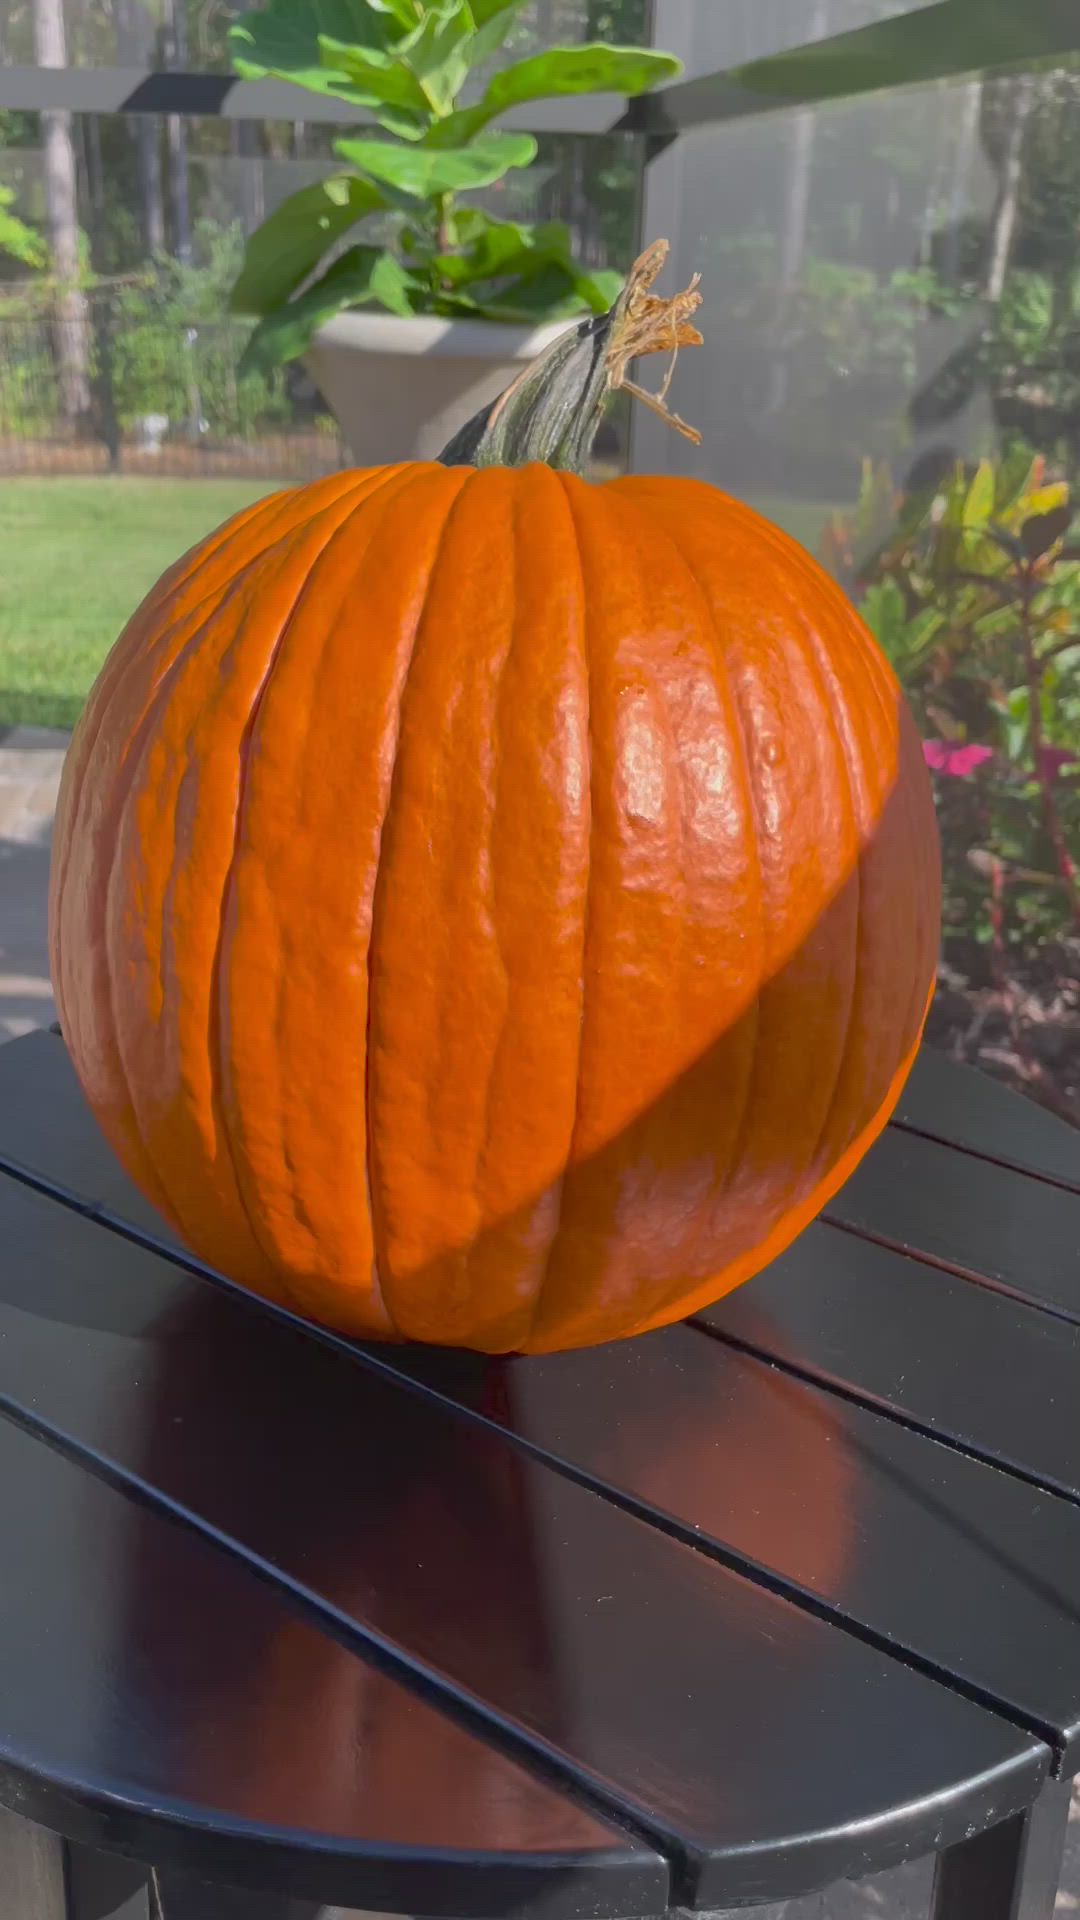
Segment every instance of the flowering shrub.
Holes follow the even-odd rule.
[[[1066,480],[1050,475],[1042,458],[1018,448],[996,462],[950,465],[918,493],[898,494],[886,469],[866,469],[858,508],[828,525],[824,558],[852,593],[895,668],[923,730],[925,758],[934,778],[944,862],[944,976],[954,990],[993,989],[1011,1047],[1035,1084],[1046,1076],[1032,1052],[1030,1026],[1052,1020],[1062,1029],[1062,1048],[1078,1047],[1077,1086],[1080,1099],[1080,1008],[1073,995],[1080,963],[1080,525]],[[1041,998],[1036,1012],[1030,997],[1035,981]]]
[[[1001,938],[1014,943],[1063,935],[1080,924],[1080,539],[1066,481],[1048,478],[1043,460],[1020,450],[996,464],[984,460],[974,471],[958,464],[920,495],[898,496],[885,469],[868,470],[856,514],[835,519],[826,531],[826,559],[848,586],[899,675],[923,729],[925,755],[937,785],[946,863],[946,936],[969,933],[982,945],[995,940],[989,872],[1000,866],[1010,902]]]

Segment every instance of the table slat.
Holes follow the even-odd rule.
[[[818,1222],[757,1278],[698,1316],[699,1323],[869,1402],[1073,1499],[1080,1500],[1080,1328],[851,1233]]]
[[[92,1452],[107,1470],[130,1477],[244,1555],[314,1608],[501,1731],[520,1751],[543,1757],[632,1821],[680,1863],[675,1897],[702,1907],[794,1893],[934,1845],[1024,1803],[1048,1762],[1048,1749],[990,1713],[534,1461],[497,1434],[383,1380],[352,1359],[9,1179],[0,1185],[0,1390],[9,1408]],[[813,1728],[813,1765],[806,1764],[805,1729]]]
[[[575,1354],[505,1361],[412,1348],[394,1357],[403,1371],[449,1395],[536,1447],[634,1500],[694,1538],[773,1576],[999,1705],[1052,1739],[1066,1772],[1080,1771],[1080,1508],[690,1329],[680,1326],[644,1338]],[[1080,1365],[1074,1377],[1074,1404],[1080,1397]]]
[[[831,1203],[826,1218],[939,1261],[1013,1292],[1016,1296],[1080,1324],[1080,1195],[890,1126]]]
[[[1042,1107],[979,1070],[953,1062],[934,1048],[923,1046],[896,1109],[895,1122],[1044,1179],[1059,1181],[1080,1193],[1080,1132]]]
[[[337,1904],[478,1916],[554,1909],[570,1920],[594,1913],[665,1912],[669,1877],[666,1862],[628,1835],[614,1829],[303,1619],[228,1555],[95,1477],[5,1419],[0,1419],[0,1529],[6,1570],[0,1593],[0,1796],[24,1815],[76,1839],[267,1891]]]

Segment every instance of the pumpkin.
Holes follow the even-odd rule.
[[[346,472],[249,507],[171,569],[136,613],[105,665],[72,741],[60,794],[51,877],[50,952],[62,1027],[86,1095],[123,1165],[200,1257],[251,1289],[351,1335],[543,1352],[628,1335],[678,1319],[748,1279],[821,1210],[886,1123],[916,1052],[936,966],[939,870],[931,794],[919,740],[893,673],[847,598],[801,548],[747,507],[694,479],[625,478],[592,485],[564,468],[594,428],[596,381],[622,385],[626,353],[694,336],[683,307],[649,295],[653,262],[603,321],[587,321],[466,435],[471,465],[424,463]]]

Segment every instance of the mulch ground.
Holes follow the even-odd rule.
[[[1010,956],[998,980],[986,979],[983,953],[953,952],[939,970],[938,990],[927,1025],[927,1040],[956,1060],[978,1067],[1040,1103],[1074,1126],[1080,1127],[1080,938],[1071,938],[1022,956]]]

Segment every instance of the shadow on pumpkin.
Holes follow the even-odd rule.
[[[773,889],[790,895],[784,929],[774,929],[776,955],[761,987],[732,1006],[725,1027],[665,1087],[626,1113],[612,1135],[491,1218],[464,1244],[438,1243],[438,1226],[430,1229],[431,1259],[383,1271],[383,1289],[406,1336],[507,1352],[588,1344],[680,1318],[728,1292],[782,1251],[843,1183],[891,1111],[914,1053],[936,969],[939,854],[932,802],[915,725],[901,705],[899,770],[878,802],[875,830],[820,907],[808,908],[821,876],[795,870]],[[685,955],[670,994],[687,1002],[671,1019],[671,1058],[703,1022],[700,976],[689,980]],[[462,1145],[462,1183],[483,1192],[486,1149]],[[642,1038],[628,1033],[621,1050],[613,1037],[613,1080],[627,1082],[624,1057]],[[493,1166],[500,1157],[497,1117],[489,1126]],[[822,845],[838,838],[835,821],[822,829]],[[378,1188],[378,1143],[374,1141],[372,1186]],[[823,793],[823,812],[839,804]],[[656,1024],[669,1018],[659,1001]]]

